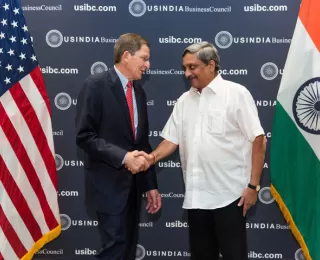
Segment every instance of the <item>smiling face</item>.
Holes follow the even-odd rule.
[[[149,63],[150,55],[150,46],[149,42],[145,38],[140,35],[133,33],[127,33],[120,36],[116,43],[114,47],[114,58],[115,66],[119,69],[122,74],[130,80],[140,80],[143,74],[146,70],[150,68],[150,61]]]
[[[150,49],[147,45],[143,44],[140,49],[133,54],[134,55],[130,54],[127,50],[123,55],[123,60],[125,64],[127,72],[128,72],[128,77],[132,80],[137,80],[141,79],[143,74],[146,70],[150,68],[150,60],[149,62],[150,56]]]
[[[205,87],[214,79],[215,75],[215,62],[212,60],[207,64],[202,61],[198,58],[196,53],[192,54],[190,53],[186,53],[183,58],[183,68],[185,72],[185,77],[191,82],[191,86],[201,91],[204,87]]]

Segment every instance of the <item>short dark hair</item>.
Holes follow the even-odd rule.
[[[124,52],[127,51],[132,55],[134,55],[137,51],[141,49],[142,45],[147,45],[150,49],[150,45],[149,42],[145,38],[140,35],[133,33],[127,33],[120,36],[114,47],[114,60],[115,64],[119,63]]]

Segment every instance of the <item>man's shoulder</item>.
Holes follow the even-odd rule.
[[[91,75],[88,76],[85,80],[83,86],[84,89],[88,89],[96,91],[100,93],[103,89],[104,91],[106,90],[113,85],[110,75],[110,73],[109,71],[105,71],[105,72],[98,73]]]
[[[239,83],[228,80],[224,80],[223,83],[227,89],[231,91],[232,93],[236,95],[237,94],[243,95],[244,94],[250,93],[246,86],[243,85]]]
[[[177,98],[177,103],[181,104],[187,101],[190,97],[190,91],[185,91],[187,92],[182,93],[178,99]]]
[[[178,99],[183,101],[189,99],[192,95],[191,96],[192,92],[191,94],[192,89],[189,90],[184,92],[183,92]]]
[[[108,81],[109,77],[109,73],[108,71],[106,72],[98,73],[91,75],[88,76],[85,81],[87,82],[98,83],[104,82]]]

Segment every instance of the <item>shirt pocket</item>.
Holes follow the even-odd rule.
[[[221,110],[219,110],[209,109],[207,113],[206,127],[207,131],[210,135],[217,136],[223,136],[225,132],[225,112]]]

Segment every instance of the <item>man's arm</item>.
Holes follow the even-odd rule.
[[[140,155],[143,155],[147,160],[150,165],[152,165],[170,155],[177,149],[179,143],[178,130],[179,115],[178,111],[179,103],[179,98],[167,122],[163,130],[161,135],[164,139],[158,146],[154,151],[148,154],[143,151],[140,152]]]
[[[151,159],[153,164],[171,155],[177,148],[179,146],[167,140],[163,140],[158,146],[149,156]],[[149,160],[148,162],[150,163]]]
[[[253,142],[252,153],[252,166],[250,182],[251,185],[255,186],[259,185],[262,173],[265,156],[266,146],[266,139],[264,135],[260,135],[255,138]],[[243,193],[242,197],[238,205],[239,206],[243,205],[243,215],[245,216],[248,209],[256,203],[257,199],[257,191],[253,189],[249,188],[246,188]]]
[[[171,155],[177,148],[179,146],[167,140],[163,140],[158,146],[155,150],[150,153],[149,154],[143,151],[140,151],[135,155],[140,156],[144,156],[147,160],[150,165],[154,165],[157,162]]]
[[[76,109],[76,118],[75,122],[76,128],[76,144],[88,154],[118,169],[122,166],[123,159],[126,157],[127,162],[132,162],[134,155],[118,146],[106,141],[98,136],[98,132],[103,110],[102,103],[103,105],[101,90],[102,89],[91,76],[85,82],[83,87],[79,93],[78,102]]]
[[[149,155],[149,161],[148,159],[149,164],[152,159],[151,163],[155,164],[157,162],[167,157],[173,153],[177,148],[179,144],[178,126],[180,121],[181,115],[180,117],[179,111],[181,111],[180,104],[181,101],[179,97],[176,103],[170,116],[163,130],[161,135],[164,139],[153,152]]]
[[[259,185],[262,173],[265,157],[266,147],[266,143],[264,135],[261,135],[256,137],[253,143],[252,152],[252,166],[250,184],[255,185],[253,186]]]
[[[266,147],[266,141],[263,130],[261,126],[259,118],[257,109],[253,99],[249,91],[245,89],[241,94],[236,105],[236,116],[238,124],[242,133],[247,140],[252,143],[252,167],[250,180],[250,184],[254,186],[259,185],[261,177],[264,162]],[[246,215],[247,210],[256,203],[258,194],[256,190],[250,188],[246,188],[243,193],[242,197],[238,205],[239,206],[243,206],[243,215]]]
[[[258,112],[256,106],[252,97],[248,90],[244,90],[238,101],[237,106],[237,116],[238,124],[242,133],[252,145],[252,167],[250,180],[250,184],[257,186],[260,182],[261,176],[264,163],[266,148],[266,139],[258,116]]]

